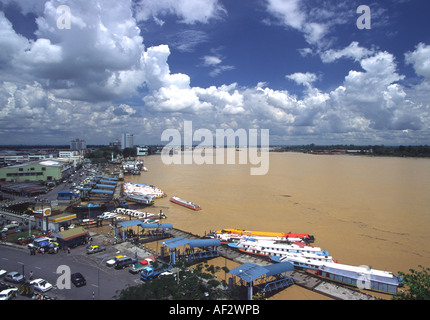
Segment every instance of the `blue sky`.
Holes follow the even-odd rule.
[[[382,1],[342,0],[96,0],[89,1],[78,0],[0,0],[0,144],[66,144],[77,136],[91,144],[106,144],[120,137],[122,132],[134,133],[136,144],[161,144],[161,133],[167,129],[182,129],[185,121],[193,121],[193,129],[270,129],[270,144],[382,144],[389,145],[430,144],[430,26],[428,20],[430,5],[424,0],[386,0]],[[356,22],[361,15],[356,9],[361,5],[368,5],[371,19],[370,29],[359,29]],[[70,28],[59,28],[58,22],[65,23],[64,17],[70,17]],[[68,6],[71,15],[57,9],[62,5]]]

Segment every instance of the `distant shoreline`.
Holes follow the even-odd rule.
[[[296,152],[320,155],[361,155],[383,157],[430,158],[430,146],[425,145],[423,146],[383,146],[385,145],[377,146],[378,145],[370,146],[338,145],[322,146],[312,145],[307,145],[288,147],[281,146],[277,147],[271,147],[271,152]]]

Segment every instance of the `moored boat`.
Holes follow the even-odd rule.
[[[150,205],[154,204],[154,201],[152,197],[147,195],[139,195],[129,194],[125,197],[127,201],[143,204]]]
[[[123,184],[123,192],[125,196],[129,195],[138,196],[148,196],[154,199],[157,198],[161,198],[166,196],[166,194],[160,189],[152,185],[143,184],[139,184],[128,182],[124,183]]]
[[[229,243],[228,246],[243,252],[255,255],[263,256],[267,257],[276,256],[282,256],[286,255],[290,253],[310,253],[317,254],[328,255],[328,252],[318,247],[314,247],[303,242],[298,242],[292,243],[288,241],[282,240],[278,241],[268,240],[259,240],[252,238],[244,238],[235,243]]]
[[[354,266],[342,264],[333,264],[331,265],[323,265],[318,267],[317,276],[326,279],[366,290],[375,291],[390,294],[396,294],[399,287],[403,286],[403,281],[402,277],[394,275],[392,272],[374,269],[370,266]]]
[[[244,236],[254,237],[255,236],[267,237],[290,238],[299,238],[307,242],[314,242],[315,240],[314,236],[305,233],[277,232],[254,231],[232,228],[226,228],[228,229],[224,229],[216,231],[217,234],[234,234]]]
[[[330,259],[315,259],[306,254],[302,255],[291,255],[281,257],[271,257],[272,260],[276,262],[285,262],[287,261],[293,264],[295,268],[305,271],[315,276],[361,289],[374,291],[391,294],[397,293],[397,288],[403,285],[403,279],[399,276],[394,275],[392,272],[373,269],[369,266],[356,266],[341,264],[334,260],[330,262]]]
[[[207,237],[216,239],[220,240],[221,244],[227,245],[228,244],[233,242],[237,242],[243,239],[247,238],[249,237],[245,235],[241,235],[230,233],[220,233],[214,232],[209,234],[208,233]],[[291,243],[298,242],[302,241],[302,239],[297,237],[295,238],[282,237],[262,236],[252,236],[253,239],[260,240],[268,240],[279,241],[283,240],[286,241],[290,241]]]
[[[201,210],[201,207],[198,205],[191,202],[189,202],[178,197],[174,196],[173,195],[170,199],[170,201],[179,205],[189,208],[193,210]]]

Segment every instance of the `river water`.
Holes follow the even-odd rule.
[[[237,228],[262,231],[307,233],[316,236],[314,246],[321,247],[342,263],[354,265],[370,265],[374,268],[395,272],[402,271],[407,272],[411,268],[417,269],[418,265],[430,266],[430,159],[390,158],[345,155],[314,155],[298,153],[270,153],[269,172],[264,175],[249,175],[252,165],[238,164],[185,164],[165,165],[157,155],[142,157],[148,170],[139,176],[126,176],[127,181],[156,185],[167,194],[166,198],[156,199],[154,207],[147,208],[148,212],[158,213],[161,209],[168,217],[167,221],[175,227],[203,236],[207,231],[225,228]],[[174,195],[201,205],[202,211],[193,211],[169,202],[169,198]]]

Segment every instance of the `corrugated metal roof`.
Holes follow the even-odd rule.
[[[100,183],[107,184],[112,184],[110,185],[115,184],[118,183],[116,181],[104,180],[100,180]]]
[[[229,273],[239,277],[243,280],[247,282],[251,282],[264,275],[269,271],[265,268],[251,263],[246,263],[242,265],[235,268],[231,270],[230,271]]]
[[[159,229],[157,228],[164,229],[172,229],[173,227],[173,225],[169,223],[141,223],[141,227],[143,228],[154,229]]]
[[[100,184],[96,184],[96,187],[105,188],[114,189],[117,187],[114,185]]]
[[[290,271],[294,271],[294,266],[292,263],[288,262],[281,262],[283,263],[278,263],[266,266],[265,267],[268,271],[266,275],[268,277],[272,276],[285,272]]]
[[[93,189],[92,188],[91,193],[98,193],[109,194],[113,194],[114,192],[115,191],[101,190]]]
[[[105,176],[101,176],[102,179],[111,180],[116,181],[119,179],[110,177]],[[98,177],[100,177],[99,175]]]
[[[190,239],[189,244],[191,248],[196,247],[216,246],[220,246],[221,244],[220,240],[216,239],[199,239],[197,240],[191,240]]]
[[[171,229],[173,228],[172,224],[168,223],[144,223],[138,220],[128,220],[130,221],[125,221],[118,223],[121,227],[129,227],[133,226],[138,225],[145,229]]]
[[[170,248],[170,249],[182,246],[188,244],[190,240],[180,237],[171,239],[161,242],[164,245]]]
[[[121,227],[129,227],[142,224],[142,222],[138,220],[128,220],[130,221],[125,221],[118,223]]]
[[[294,270],[294,266],[289,262],[280,263],[264,266],[264,267],[254,264],[250,263],[246,263],[231,270],[229,273],[239,277],[246,282],[250,282],[255,280],[264,275],[268,276],[267,277],[276,275],[285,272]]]

